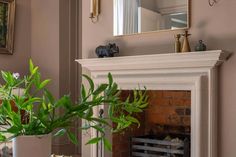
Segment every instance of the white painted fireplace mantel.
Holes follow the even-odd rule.
[[[82,59],[77,61],[88,71],[95,82],[98,85],[107,81],[107,74],[110,72],[121,89],[132,89],[146,86],[147,90],[187,90],[191,91],[191,157],[217,157],[217,67],[225,61],[230,54],[219,49],[213,51],[196,52],[186,53],[174,53],[149,55],[131,56],[110,58]],[[82,157],[105,157],[96,154],[100,151],[96,146],[82,146]],[[95,132],[92,129],[90,136],[96,136]],[[83,141],[88,139],[87,135],[83,135]]]

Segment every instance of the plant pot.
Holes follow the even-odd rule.
[[[51,147],[52,139],[51,134],[47,134],[49,135],[31,136],[20,136],[13,139],[13,157],[50,157],[51,153]]]

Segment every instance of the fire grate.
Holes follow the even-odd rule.
[[[132,148],[131,156],[134,157],[190,157],[190,142],[189,138],[184,138],[183,140],[178,138],[176,138],[169,140],[166,139],[162,140],[157,139],[148,137],[135,137],[131,139],[131,150]]]

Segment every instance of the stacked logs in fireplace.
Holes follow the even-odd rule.
[[[147,136],[137,137],[131,138],[131,156],[134,157],[190,157],[190,139],[189,137],[179,138],[177,137],[173,138],[169,135],[164,138],[165,139],[160,140],[160,138],[156,138],[152,136]]]

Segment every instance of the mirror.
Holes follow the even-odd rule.
[[[189,28],[189,0],[113,0],[114,18],[114,24],[113,22],[114,30],[114,36],[127,35],[143,33],[169,30],[184,29]]]
[[[15,11],[15,0],[0,0],[0,53],[8,54],[12,54],[13,52],[13,47],[14,29]]]

